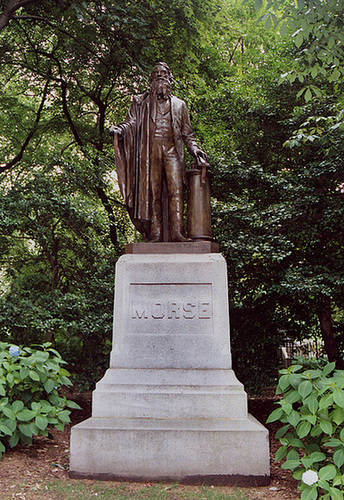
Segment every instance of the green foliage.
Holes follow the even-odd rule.
[[[282,36],[291,35],[295,48],[295,60],[291,65],[292,69],[282,75],[282,77],[293,83],[297,80],[303,84],[310,80],[320,81],[324,79],[335,84],[344,76],[343,67],[344,54],[343,45],[344,39],[342,14],[344,5],[343,0],[301,0],[294,2],[287,0],[271,0],[264,4],[265,12],[262,17],[268,30],[274,25],[278,27]],[[307,103],[313,98],[321,96],[321,91],[319,87],[309,83],[301,90]],[[255,4],[259,10],[262,6],[263,2],[259,1]]]
[[[51,340],[68,363],[70,371],[86,382],[83,373],[87,378],[87,386],[92,385],[100,376],[107,365],[112,326],[114,266],[118,254],[109,241],[107,221],[102,208],[95,195],[88,194],[82,182],[84,178],[79,171],[77,177],[70,165],[70,170],[62,171],[58,168],[38,168],[34,171],[21,176],[21,182],[15,182],[13,186],[3,184],[0,190],[0,239],[2,278],[2,288],[0,292],[0,340],[26,345]],[[128,224],[122,205],[118,206],[115,213],[122,235],[118,237],[119,242],[126,242],[125,228]]]
[[[327,363],[323,368],[309,369],[301,365],[295,365],[280,371],[280,377],[276,393],[283,395],[282,399],[278,402],[279,408],[273,411],[266,422],[281,421],[284,425],[275,433],[282,445],[276,453],[276,461],[285,460],[281,468],[293,470],[293,477],[301,481],[300,487],[302,500],[316,500],[319,494],[322,500],[343,499],[344,477],[344,370],[335,370],[335,363]],[[311,476],[311,481],[307,477],[310,471],[316,471]]]
[[[77,404],[69,400],[64,396],[59,396],[59,388],[71,385],[68,371],[62,367],[65,363],[58,352],[48,343],[32,348],[27,347],[21,348],[1,341],[0,346],[0,458],[6,450],[6,446],[14,447],[20,442],[26,444],[32,443],[33,436],[38,435],[49,436],[49,429],[54,428],[62,431],[66,424],[70,422],[70,412],[67,408],[80,408]]]

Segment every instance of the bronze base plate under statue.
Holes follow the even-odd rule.
[[[196,254],[219,253],[219,244],[211,241],[196,241],[192,242],[187,242],[183,243],[177,242],[164,242],[154,243],[144,242],[127,244],[126,249],[126,254]]]

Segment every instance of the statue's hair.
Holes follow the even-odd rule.
[[[169,66],[164,62],[158,62],[153,69],[150,75],[150,79],[149,77],[150,83],[151,83],[153,79],[153,75],[154,71],[157,67],[158,66],[162,66],[167,70],[168,74],[168,78],[172,87],[174,80],[173,74]]]

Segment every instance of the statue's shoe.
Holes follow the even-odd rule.
[[[177,233],[172,236],[172,241],[175,242],[191,242],[194,241],[190,238],[185,237],[185,236],[180,233]]]
[[[153,236],[152,234],[149,240],[150,244],[151,243],[161,242],[162,238],[160,234],[154,234]]]

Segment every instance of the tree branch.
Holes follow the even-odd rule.
[[[0,15],[0,31],[2,31],[7,25],[12,18],[14,13],[20,8],[30,4],[34,3],[39,0],[9,0],[8,4],[6,6],[3,11]]]
[[[112,207],[106,194],[104,190],[101,186],[97,186],[97,192],[102,203],[106,211],[107,211],[110,223],[110,237],[111,241],[115,247],[116,248],[118,247],[118,243],[116,227],[116,219],[112,209]]]
[[[77,43],[84,48],[93,55],[105,66],[106,66],[106,64],[98,54],[88,46],[81,41],[78,37],[65,30],[59,26],[44,18],[44,17],[32,15],[19,15],[14,17],[14,19],[19,20],[28,20],[41,21],[45,23],[49,26],[60,31],[62,33],[71,38]]]
[[[61,78],[62,100],[63,111],[66,117],[74,137],[78,145],[82,147],[83,143],[74,124],[73,120],[69,112],[67,101],[67,85],[66,81]]]
[[[31,130],[28,134],[18,154],[9,162],[5,165],[0,168],[0,174],[10,169],[21,160],[25,151],[36,131],[37,131],[42,112],[47,95],[50,82],[50,79],[48,79],[45,85],[41,102],[38,110],[36,116],[35,122]]]

